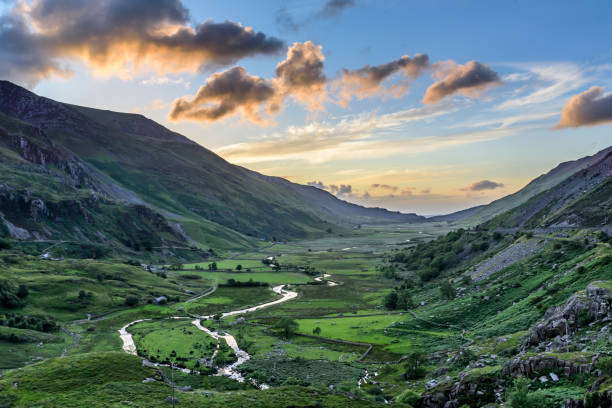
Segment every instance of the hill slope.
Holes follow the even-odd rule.
[[[521,205],[533,197],[550,189],[557,185],[572,175],[576,174],[582,170],[594,165],[610,155],[612,151],[612,145],[591,156],[587,156],[580,159],[561,163],[549,172],[538,177],[533,180],[517,192],[501,198],[483,206],[479,206],[456,212],[451,214],[429,218],[433,221],[443,221],[454,222],[458,221],[467,225],[474,226],[491,219],[505,212]]]
[[[524,203],[496,217],[484,224],[486,227],[519,228],[547,228],[551,227],[592,228],[609,226],[612,213],[612,149],[607,149],[592,157],[599,159],[596,161],[590,160],[590,165],[579,170],[553,187],[531,198]]]
[[[2,187],[3,195],[21,201],[19,211],[10,211],[11,205],[7,198],[0,200],[0,210],[3,214],[0,231],[15,238],[82,239],[93,242],[110,242],[126,245],[135,241],[112,232],[123,229],[111,221],[106,232],[89,220],[99,217],[101,221],[118,211],[150,211],[164,233],[153,233],[155,245],[164,246],[196,244],[225,248],[253,246],[261,239],[286,239],[317,235],[329,230],[340,231],[354,223],[396,221],[408,222],[422,220],[419,216],[365,208],[339,200],[327,192],[289,182],[283,179],[265,176],[229,163],[205,148],[141,115],[111,112],[61,103],[36,95],[7,81],[0,81],[0,163],[3,167]],[[68,202],[76,198],[87,222],[75,221],[68,211],[63,216],[56,212],[45,218],[30,216],[41,201],[48,208],[58,202]],[[116,207],[107,212],[93,202]],[[138,231],[150,233],[150,226],[140,225]],[[57,224],[68,226],[63,231]],[[17,213],[29,215],[19,217]]]

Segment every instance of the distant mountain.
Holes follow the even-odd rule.
[[[578,173],[583,170],[595,165],[603,160],[607,160],[612,150],[612,145],[591,156],[587,156],[577,160],[561,163],[549,172],[538,177],[517,192],[492,202],[487,205],[475,207],[454,213],[442,216],[429,218],[433,221],[438,221],[459,222],[462,224],[474,226],[489,220],[501,214],[518,207],[525,203],[532,198],[549,190],[568,178]]]
[[[261,240],[280,240],[320,235],[330,230],[338,232],[362,222],[411,222],[425,219],[414,214],[402,214],[377,208],[366,208],[340,200],[327,192],[312,187],[295,184],[280,178],[266,176],[229,163],[209,150],[141,115],[107,111],[61,103],[42,97],[6,81],[0,81],[0,235],[26,239],[72,240],[140,248],[197,245],[218,248],[235,248],[255,245]]]
[[[473,207],[467,209],[458,211],[453,213],[442,215],[434,216],[427,218],[428,221],[437,222],[445,221],[450,223],[464,219],[469,217],[477,213],[483,209],[486,205],[481,205]]]

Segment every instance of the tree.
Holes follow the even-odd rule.
[[[84,290],[80,290],[78,294],[78,298],[81,299],[81,300],[86,298],[86,296],[87,296],[85,291]]]
[[[299,326],[298,322],[293,319],[289,318],[281,318],[273,327],[274,329],[281,330],[285,338],[289,338],[298,330]]]
[[[321,328],[317,326],[317,328],[316,326],[313,330],[313,334],[316,335],[320,335],[321,331]]]
[[[406,380],[417,379],[423,377],[425,373],[425,371],[422,365],[424,357],[423,353],[419,351],[415,351],[408,354],[404,364],[405,372],[404,376]]]
[[[513,389],[509,392],[508,399],[510,403],[509,406],[513,408],[533,408],[545,406],[545,401],[543,396],[530,394],[529,391],[530,380],[524,377],[520,377],[515,380]]]
[[[29,295],[29,291],[26,285],[24,284],[20,284],[17,291],[17,295],[20,299],[24,299]]]
[[[383,303],[385,308],[389,310],[395,310],[397,307],[398,300],[398,296],[396,292],[394,291],[385,296]]]
[[[396,308],[398,309],[407,310],[411,309],[414,307],[414,303],[411,295],[410,292],[406,290],[403,290],[398,293],[397,298]]]
[[[440,287],[440,291],[443,298],[448,299],[454,299],[456,295],[456,293],[455,289],[450,282],[451,281],[443,281]]]
[[[219,323],[222,317],[222,314],[220,313],[218,313],[214,315],[213,318],[217,323]]]
[[[239,264],[236,266],[236,270],[238,271],[241,271],[242,270],[242,266],[243,265]]]
[[[209,270],[212,271],[217,271],[218,269],[216,262],[212,262],[212,263],[208,265]]]
[[[126,305],[132,307],[137,305],[139,301],[138,297],[134,295],[130,295],[126,297],[125,302]]]

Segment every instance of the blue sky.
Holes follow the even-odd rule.
[[[159,68],[120,73],[105,65],[102,73],[96,71],[95,64],[71,51],[53,57],[72,68],[71,76],[51,75],[30,85],[35,92],[62,101],[120,111],[139,112],[219,153],[229,161],[263,172],[301,183],[314,182],[350,201],[423,214],[438,214],[484,203],[515,191],[560,162],[591,154],[612,144],[609,115],[590,123],[571,124],[569,128],[553,130],[569,100],[596,86],[604,89],[594,101],[606,101],[612,88],[612,4],[605,1],[570,2],[488,1],[350,1],[331,12],[325,12],[328,0],[315,1],[258,2],[248,1],[184,1],[192,28],[207,20],[218,23],[230,20],[283,41],[285,46],[276,53],[249,55],[227,63],[206,64],[205,69],[164,72]],[[322,51],[325,100],[316,108],[299,97],[304,94],[287,90],[278,112],[261,114],[266,123],[253,123],[243,109],[215,121],[169,120],[168,116],[175,99],[191,100],[210,77],[238,65],[251,77],[258,76],[272,86],[277,65],[286,58],[287,47],[309,41]],[[344,106],[338,102],[343,70],[382,64],[418,54],[428,54],[431,66],[410,80],[396,73],[383,82],[377,92],[352,100]],[[473,61],[487,66],[497,79],[480,87],[453,91],[434,103],[424,103],[424,96],[432,85]],[[400,83],[406,86],[393,94],[387,89]],[[4,13],[10,13],[14,5],[4,4]],[[7,78],[20,82],[13,73]],[[476,184],[486,179],[493,184]]]

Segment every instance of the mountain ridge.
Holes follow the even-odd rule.
[[[263,175],[229,163],[209,150],[139,114],[120,113],[61,103],[35,94],[7,81],[0,81],[0,110],[5,157],[16,152],[31,166],[56,167],[70,178],[82,178],[73,186],[85,195],[84,189],[105,193],[106,199],[130,205],[145,205],[166,219],[170,225],[179,224],[187,240],[214,246],[215,236],[224,235],[226,241],[242,236],[241,240],[256,246],[257,239],[272,240],[304,237],[349,229],[351,225],[366,222],[408,222],[425,220],[420,215],[391,212],[383,209],[363,207],[340,200],[327,192],[292,183],[283,179]],[[36,154],[28,154],[23,145],[30,146]],[[41,237],[54,235],[37,231]],[[87,239],[95,241],[93,230]],[[75,168],[81,175],[69,174]],[[28,172],[41,170],[29,167]]]

